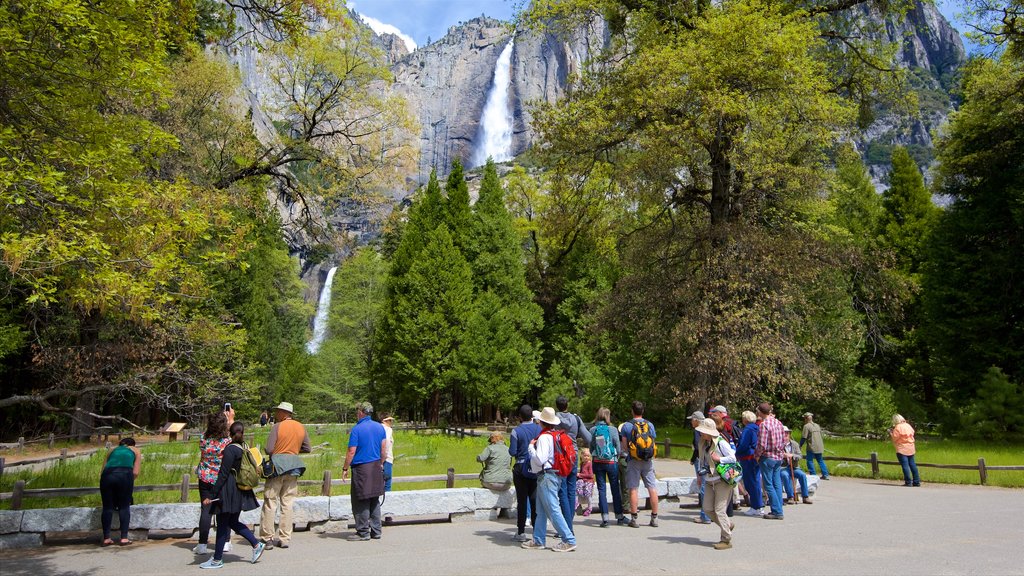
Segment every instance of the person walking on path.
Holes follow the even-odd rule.
[[[756,415],[750,411],[746,411],[741,414],[744,425],[736,451],[736,455],[743,472],[742,481],[747,492],[750,506],[744,514],[748,516],[764,516],[763,508],[764,504],[761,486],[761,474],[754,455],[758,441],[759,425]]]
[[[513,482],[515,489],[517,504],[517,532],[514,539],[520,542],[525,542],[529,539],[525,533],[525,525],[528,514],[532,525],[536,525],[536,518],[537,506],[536,501],[537,475],[531,471],[530,466],[529,446],[531,441],[539,435],[542,429],[540,425],[533,421],[533,408],[527,404],[522,404],[519,410],[520,423],[511,433],[509,455],[516,460],[513,468]]]
[[[704,480],[705,488],[705,496],[702,509],[720,528],[720,541],[713,546],[717,551],[731,548],[732,532],[735,526],[731,519],[726,515],[732,496],[732,487],[720,477],[717,468],[718,464],[736,463],[735,453],[730,444],[719,432],[715,420],[707,417],[696,430],[701,434],[699,457],[700,473]]]
[[[238,421],[230,426],[230,435],[232,443],[223,450],[221,466],[211,496],[203,500],[202,504],[210,507],[217,517],[217,535],[214,555],[199,567],[203,569],[218,569],[223,567],[223,554],[232,530],[246,539],[252,546],[251,563],[256,563],[265,550],[265,543],[259,540],[246,525],[239,521],[241,512],[260,508],[252,489],[242,489],[237,482],[244,456],[244,425]]]
[[[483,468],[480,474],[480,479],[482,487],[497,491],[507,491],[512,485],[513,480],[511,468],[511,457],[504,443],[503,433],[495,431],[490,434],[487,447],[477,456],[477,461],[483,463]]]
[[[639,529],[638,518],[638,490],[641,480],[647,489],[651,510],[650,527],[658,527],[658,496],[654,465],[654,459],[656,455],[656,431],[654,425],[643,417],[645,407],[642,401],[634,401],[631,406],[633,419],[621,426],[621,440],[629,449],[629,459],[627,464],[626,481],[630,491],[630,503],[631,519],[628,526]]]
[[[385,429],[387,444],[384,467],[384,488],[385,492],[391,491],[392,485],[394,456],[394,452],[393,448],[394,444],[393,417],[388,414],[383,414],[381,422]]]
[[[694,523],[703,524],[710,524],[711,520],[705,513],[703,507],[704,496],[705,492],[703,479],[700,473],[698,464],[701,436],[697,429],[704,422],[705,416],[701,411],[696,411],[689,417],[693,432],[693,449],[690,462],[694,467],[698,485],[698,498],[699,516],[692,519]],[[679,507],[688,507],[689,505],[684,504]]]
[[[904,479],[904,485],[918,487],[922,485],[915,459],[916,449],[914,428],[899,414],[895,414],[892,419],[893,426],[889,432],[900,463],[903,471]]]
[[[558,490],[562,483],[562,478],[555,469],[556,443],[560,441],[560,436],[567,433],[558,428],[561,421],[552,407],[545,407],[539,415],[542,431],[539,436],[530,441],[528,448],[532,472],[538,476],[536,498],[537,512],[534,524],[532,540],[522,543],[522,548],[539,550],[546,548],[546,540],[547,524],[549,519],[562,541],[551,549],[557,552],[570,552],[576,550],[576,537],[563,516],[558,496]]]
[[[559,396],[556,400],[557,415],[560,420],[560,428],[566,432],[573,439],[577,442],[577,446],[589,446],[591,441],[591,435],[579,416],[568,411],[568,399],[564,396]],[[559,489],[559,500],[563,515],[571,531],[576,507],[578,471],[579,462],[577,461],[570,472],[569,476],[565,477]]]
[[[140,473],[141,465],[141,455],[133,438],[129,437],[121,440],[118,445],[107,454],[100,481],[100,491],[102,503],[101,519],[103,534],[102,546],[108,546],[114,543],[110,537],[112,525],[113,512],[117,510],[119,514],[120,546],[128,545],[132,543],[128,536],[131,515],[130,508],[133,503],[134,482]]]
[[[590,516],[593,507],[592,500],[595,484],[595,477],[593,467],[593,461],[589,448],[581,448],[579,451],[579,462],[580,462],[577,485],[577,498],[578,506],[583,516]]]
[[[371,419],[373,408],[369,402],[363,402],[356,407],[357,423],[351,430],[346,458],[342,470],[342,482],[346,481],[350,468],[352,472],[351,503],[356,533],[347,538],[351,541],[363,541],[382,538],[380,497],[384,495],[384,456],[387,447],[386,433],[383,426]]]
[[[226,414],[219,410],[208,417],[206,432],[199,441],[200,453],[200,461],[197,467],[198,485],[198,490],[201,502],[205,500],[214,498],[213,492],[222,463],[223,451],[232,441],[229,432]],[[198,544],[193,550],[195,554],[205,554],[209,552],[208,545],[209,535],[212,524],[211,505],[201,505],[198,538]],[[225,551],[230,551],[230,540],[225,546]]]
[[[600,527],[607,527],[609,523],[609,513],[607,497],[607,491],[609,486],[612,492],[613,511],[618,524],[627,524],[623,512],[618,465],[618,457],[621,450],[618,431],[611,424],[610,410],[603,406],[597,412],[595,425],[590,429],[592,439],[590,447],[593,460],[593,467],[598,495],[599,507],[602,519]]]
[[[729,417],[726,406],[718,405],[711,408],[708,416],[714,420],[722,438],[729,442],[734,451],[738,443],[741,433],[740,427]],[[733,496],[727,509],[729,518],[734,516],[734,510],[738,508],[741,496],[740,491],[742,483],[733,486]]]
[[[275,545],[282,548],[289,548],[293,530],[292,511],[294,501],[298,494],[298,480],[305,470],[305,465],[297,454],[311,452],[311,444],[305,427],[294,418],[294,408],[290,402],[281,402],[275,409],[275,423],[269,433],[265,450],[272,463],[274,475],[266,480],[264,490],[264,497],[259,530],[261,539],[266,545],[266,549],[272,549]],[[275,542],[274,524],[278,507],[280,507],[280,518]]]
[[[809,474],[815,474],[815,461],[817,461],[820,469],[822,479],[826,480],[830,480],[829,472],[823,458],[824,448],[823,436],[820,425],[813,422],[813,414],[808,412],[803,415],[805,423],[802,430],[801,440],[799,444],[802,448],[806,442],[807,447],[806,458]]]
[[[765,485],[770,505],[770,513],[764,516],[765,519],[776,520],[783,520],[783,490],[781,474],[781,467],[785,452],[783,425],[774,417],[772,404],[764,402],[757,406],[757,413],[762,419],[758,436],[757,446],[754,454],[759,466]]]

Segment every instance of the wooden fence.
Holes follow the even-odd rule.
[[[24,498],[49,498],[86,496],[99,494],[101,490],[97,487],[50,488],[34,489],[27,489],[25,480],[18,480],[13,487],[13,492],[0,493],[0,501],[11,500],[11,510],[21,510]],[[479,479],[479,473],[463,474],[456,474],[454,468],[449,467],[446,474],[432,475],[404,476],[391,478],[393,483],[444,482],[446,488],[454,488],[456,481]],[[190,491],[198,488],[198,484],[192,482],[191,474],[183,474],[182,482],[173,484],[147,485],[135,485],[133,492],[145,492],[180,491],[180,502],[187,503],[190,499]],[[299,486],[321,486],[321,496],[330,496],[333,487],[349,483],[338,479],[332,479],[331,470],[324,470],[323,480],[298,480]]]
[[[948,464],[938,464],[915,462],[917,467],[959,470],[977,470],[979,474],[980,484],[987,485],[989,471],[1024,471],[1024,466],[1017,465],[1009,466],[990,466],[986,464],[984,457],[979,457],[976,465]],[[880,465],[902,466],[899,461],[887,461],[879,460],[877,452],[872,452],[869,458],[860,458],[840,456],[823,456],[825,460],[849,462],[870,463],[872,470],[872,477],[877,480],[880,475]]]

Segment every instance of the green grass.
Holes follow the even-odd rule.
[[[1024,466],[1024,445],[1018,443],[962,440],[958,439],[928,439],[918,438],[917,443],[916,463],[976,465],[979,457],[984,457],[987,466],[1011,465]],[[871,452],[877,452],[879,460],[896,462],[897,458],[891,441],[875,440],[827,438],[825,444],[825,456],[839,456],[869,459]],[[918,467],[923,482],[980,485],[980,478],[977,470],[950,470]],[[825,460],[831,474],[838,476],[871,478],[870,463],[845,462]],[[1024,471],[1003,471],[989,470],[987,482],[989,486],[1024,487]],[[688,444],[692,441],[692,430],[677,426],[664,426],[657,429],[660,442],[669,437],[673,443]],[[902,480],[902,471],[899,465],[883,465],[879,467],[881,479]],[[690,450],[676,448],[672,455],[675,459],[689,459]],[[793,436],[799,441],[799,433]]]
[[[486,438],[451,438],[438,433],[417,433],[398,430],[395,434],[394,476],[444,475],[450,466],[459,474],[480,472],[481,466],[475,458],[486,446]],[[70,460],[62,464],[54,464],[41,471],[18,471],[6,470],[0,478],[0,492],[11,492],[16,480],[25,480],[27,489],[67,487],[98,487],[106,450],[101,450],[87,458]],[[183,474],[190,473],[192,482],[196,481],[193,471],[199,459],[197,441],[180,442],[151,444],[141,447],[143,461],[136,485],[180,484]],[[339,426],[321,426],[322,434],[317,434],[314,426],[309,427],[310,438],[314,448],[313,454],[302,457],[308,466],[303,480],[322,480],[324,471],[330,468],[333,480],[339,479],[347,448],[348,434]],[[46,508],[72,506],[100,506],[99,494],[92,496],[65,498],[24,498],[22,508]],[[135,499],[136,504],[179,502],[180,490],[160,492],[136,492]],[[420,483],[393,483],[393,490],[398,491],[445,487],[445,482],[424,482]],[[299,487],[302,495],[320,495],[320,485]],[[256,429],[256,444],[264,444],[270,428]],[[349,494],[348,484],[332,487],[332,495]],[[455,482],[457,487],[479,487],[477,480]],[[10,500],[0,501],[0,509],[10,509]],[[193,490],[189,501],[198,501],[198,492]]]

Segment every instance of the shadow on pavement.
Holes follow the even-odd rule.
[[[647,539],[651,540],[656,540],[663,541],[670,544],[686,544],[704,547],[712,547],[715,542],[708,540],[704,540],[699,538],[688,536],[655,536]]]
[[[59,571],[53,562],[45,557],[45,548],[39,551],[31,551],[19,550],[0,555],[0,572],[5,576],[36,576],[43,574],[54,576],[88,576],[103,573],[99,568],[95,568],[87,570]]]
[[[487,530],[480,530],[473,533],[477,536],[487,537],[491,542],[493,544],[506,547],[520,547],[521,543],[513,539],[515,533],[515,529],[509,531]]]

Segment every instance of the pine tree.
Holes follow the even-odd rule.
[[[454,245],[461,250],[463,254],[467,254],[471,233],[471,213],[469,192],[460,160],[455,160],[452,165],[452,169],[447,179],[446,188],[447,197],[444,203],[443,220],[448,227]]]
[[[883,211],[880,231],[886,243],[895,253],[901,270],[909,274],[917,274],[924,257],[924,247],[931,228],[940,210],[931,202],[931,197],[924,185],[922,174],[905,147],[895,147],[892,156],[892,170],[889,177],[889,188],[883,195]]]
[[[855,243],[862,246],[875,235],[882,212],[882,202],[858,153],[850,145],[840,149],[836,165],[836,179],[830,198],[834,211],[832,222],[849,231]]]

